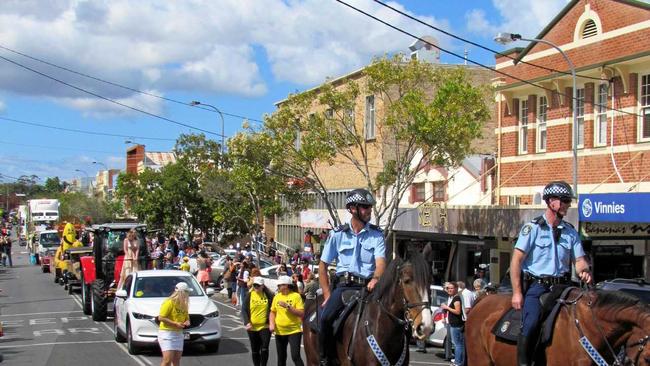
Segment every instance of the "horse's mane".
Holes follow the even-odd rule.
[[[612,310],[618,310],[639,305],[640,305],[640,300],[633,296],[620,291],[598,290],[594,292],[597,294],[596,300],[594,302],[594,307],[598,307],[605,308]]]
[[[406,261],[398,257],[390,262],[370,296],[370,300],[374,300],[387,299],[390,295],[390,291],[397,285],[400,275],[400,270],[403,265],[410,264],[413,268],[413,274],[416,287],[421,291],[426,291],[430,283],[429,274],[429,269],[426,262],[421,256],[413,255]]]

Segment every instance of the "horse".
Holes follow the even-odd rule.
[[[635,297],[616,291],[572,289],[563,301],[554,326],[552,339],[545,349],[536,352],[535,364],[578,366],[596,364],[578,341],[583,335],[609,365],[650,365],[650,347],[645,347],[650,337],[650,308]],[[516,365],[516,344],[503,342],[497,339],[491,331],[503,314],[511,308],[511,294],[497,294],[484,297],[476,302],[466,321],[466,345],[468,366],[487,366]]]
[[[350,314],[339,332],[335,337],[337,354],[333,359],[343,365],[382,365],[378,358],[385,357],[390,365],[407,365],[409,361],[409,340],[411,336],[422,339],[429,335],[433,326],[428,294],[429,280],[429,268],[421,256],[415,256],[407,261],[398,258],[391,261],[372,292],[366,297],[362,313],[357,324],[356,311]],[[317,308],[318,300],[306,300],[303,324],[304,346],[308,365],[315,366],[319,365],[318,334],[311,330],[307,323],[310,316]],[[374,349],[379,349],[379,357],[374,353],[370,345],[372,342]]]

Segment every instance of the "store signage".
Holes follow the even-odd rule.
[[[579,218],[581,222],[638,222],[636,223],[650,222],[650,193],[608,193],[606,194],[581,194],[579,198]]]
[[[650,224],[646,223],[616,223],[600,222],[596,223],[592,222],[581,222],[581,228],[585,236],[590,238],[599,237],[643,237],[650,236]]]

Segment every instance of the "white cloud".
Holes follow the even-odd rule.
[[[471,32],[483,35],[494,35],[498,32],[504,32],[517,33],[527,38],[535,37],[561,10],[567,4],[568,0],[547,0],[543,1],[535,0],[492,0],[493,6],[498,12],[501,19],[497,21],[487,19],[484,11],[478,9],[474,9],[468,12],[465,16],[467,29]]]
[[[104,118],[130,116],[137,111],[123,106],[129,106],[153,114],[160,115],[163,109],[163,101],[158,98],[154,98],[141,94],[135,94],[125,98],[111,98],[116,102],[123,105],[120,105],[103,99],[95,98],[90,96],[73,98],[71,97],[59,98],[58,101],[65,105],[67,105],[76,109],[82,111],[84,117]],[[145,92],[156,95],[162,94],[157,90],[145,90]]]
[[[324,81],[326,77],[344,74],[368,63],[372,57],[406,49],[413,40],[334,1],[309,0],[299,1],[267,0],[200,0],[177,2],[114,0],[110,2],[100,1],[52,0],[44,7],[41,1],[4,0],[0,15],[0,44],[63,66],[142,90],[155,89],[162,93],[177,91],[256,97],[267,92],[268,84],[275,81],[296,83],[307,86]],[[120,113],[115,107],[15,66],[7,65],[0,70],[0,88],[19,94],[51,97],[64,104],[93,115]],[[0,54],[61,79],[84,87],[111,98],[142,103],[152,111],[161,111],[156,103],[121,89],[98,83],[21,57],[1,49]],[[355,0],[352,4],[416,35],[432,34],[429,30],[369,0]],[[447,21],[422,16],[423,21],[449,29]],[[272,80],[268,80],[266,69],[270,70]],[[402,5],[391,3],[395,7],[405,10]]]

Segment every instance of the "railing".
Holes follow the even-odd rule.
[[[296,249],[292,247],[282,243],[275,241],[274,243],[276,252],[282,257],[282,261],[286,263],[288,259],[287,253],[295,251]],[[258,241],[253,241],[253,247],[250,249],[256,250],[263,253],[268,253],[268,249],[270,244],[265,244],[264,242],[256,240]]]

